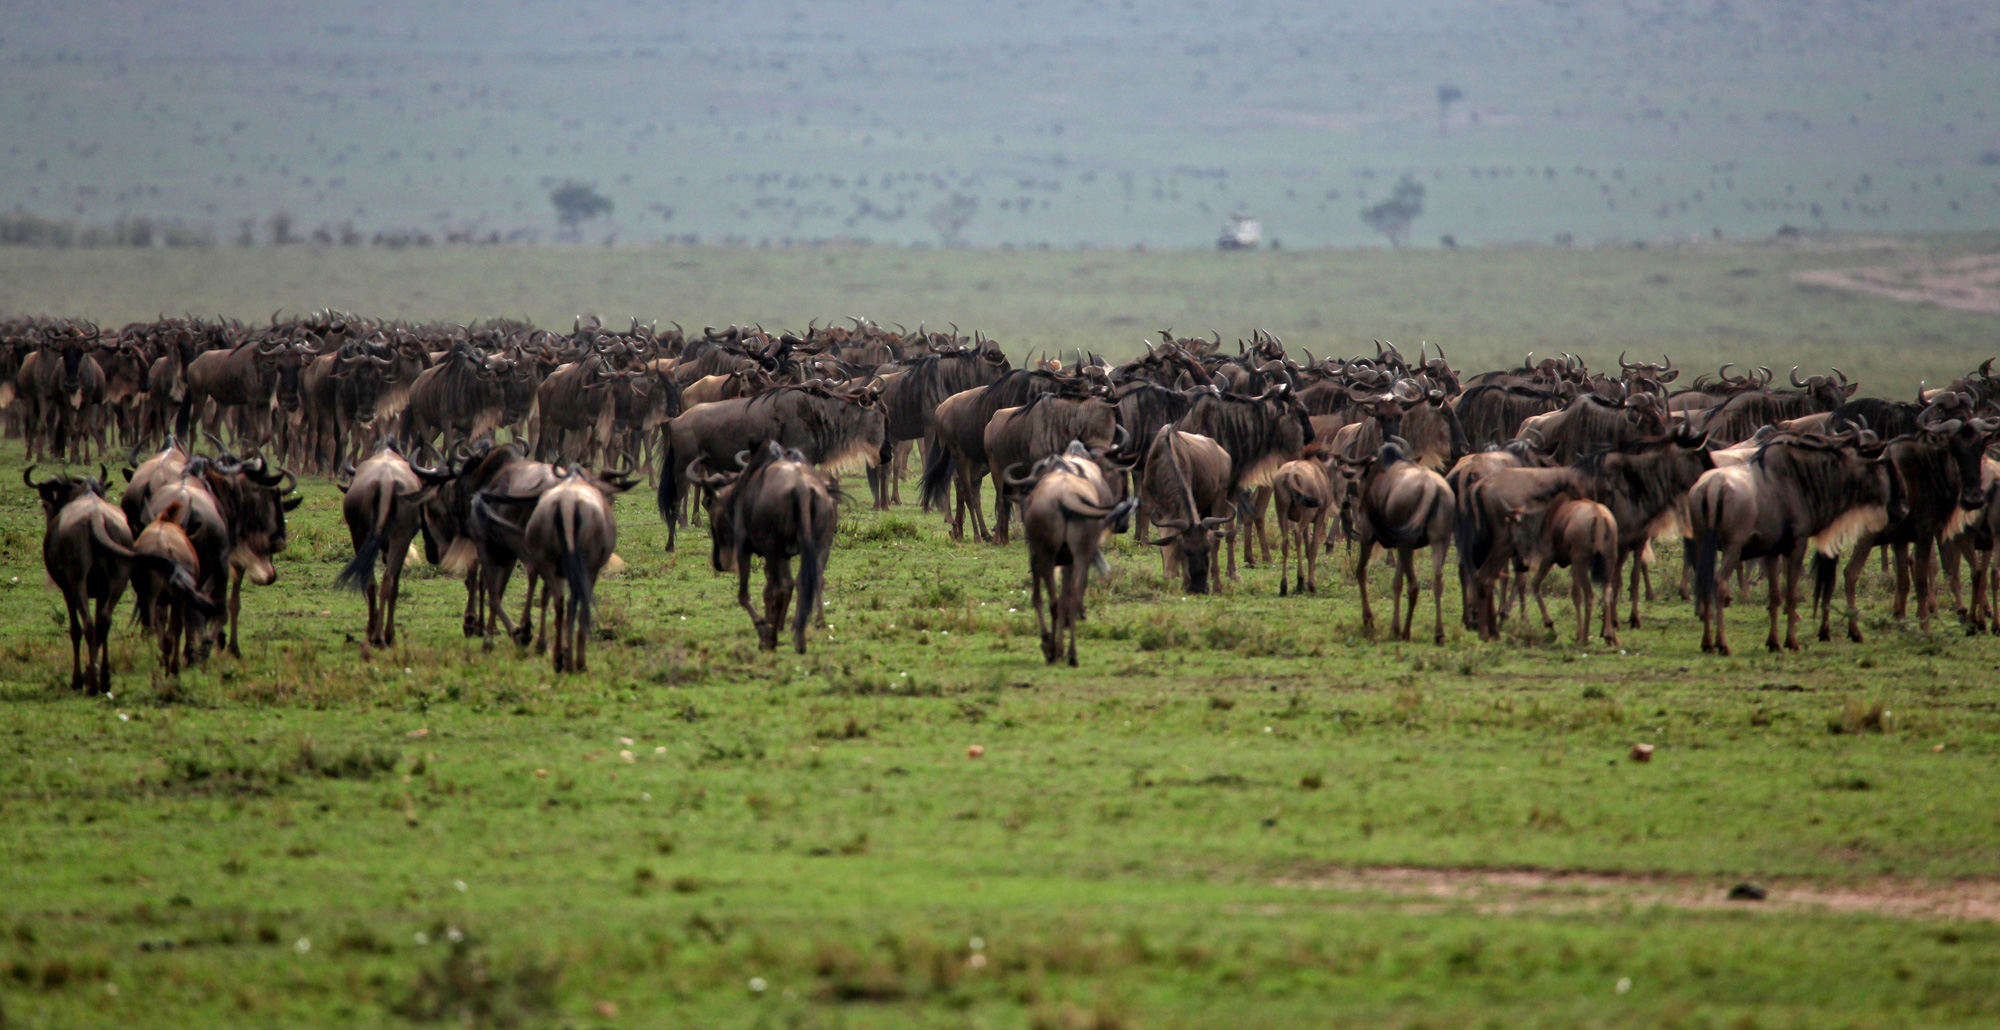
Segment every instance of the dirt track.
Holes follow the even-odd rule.
[[[1732,901],[1727,897],[1732,883],[1677,877],[1522,870],[1433,869],[1409,867],[1330,869],[1315,875],[1276,879],[1277,886],[1313,890],[1384,894],[1404,902],[1439,908],[1468,906],[1486,915],[1530,911],[1586,911],[1622,905],[1663,905],[1685,909],[1810,910],[1871,913],[1895,918],[2000,921],[2000,881],[1974,880],[1932,883],[1884,878],[1840,884],[1779,880],[1757,882],[1769,892],[1765,901]]]
[[[1793,280],[1805,285],[1863,292],[1916,303],[1928,303],[1954,309],[1987,313],[2000,313],[2000,255],[1986,253],[1933,264],[1912,264],[1899,267],[1881,266],[1801,271],[1793,274]]]

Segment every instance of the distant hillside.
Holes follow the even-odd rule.
[[[1278,244],[1291,248],[1384,243],[1359,216],[1406,175],[1425,189],[1409,243],[1691,238],[1765,238],[1783,226],[1874,233],[2000,227],[2000,8],[1982,0],[1919,0],[1891,5],[1643,0],[1613,6],[1556,0],[1229,4],[1197,2],[927,3],[670,2],[291,4],[214,0],[195,9],[46,4],[10,11],[0,43],[0,209],[100,225],[137,215],[230,239],[420,233],[547,242],[562,231],[548,194],[566,179],[593,184],[613,210],[579,222],[573,239],[796,242],[842,238],[1000,246],[1208,247],[1231,212],[1255,213]]]

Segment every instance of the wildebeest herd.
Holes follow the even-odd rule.
[[[0,321],[0,404],[32,462],[98,463],[98,476],[25,477],[48,517],[44,560],[68,607],[76,688],[108,690],[111,614],[129,584],[169,673],[237,643],[242,581],[273,582],[299,473],[334,478],[356,553],[337,578],[366,596],[365,649],[393,646],[404,565],[414,551],[466,586],[465,635],[540,642],[559,671],[584,669],[597,579],[618,564],[613,498],[651,479],[672,550],[689,519],[709,525],[713,569],[733,572],[763,648],[777,647],[789,611],[796,650],[821,607],[844,475],[865,472],[874,508],[897,506],[910,451],[921,448],[920,503],[947,516],[951,535],[1006,543],[1018,516],[1046,660],[1076,662],[1075,628],[1104,537],[1131,526],[1188,593],[1208,593],[1271,559],[1271,520],[1279,536],[1278,594],[1318,593],[1318,557],[1343,538],[1352,554],[1365,631],[1375,628],[1367,575],[1376,548],[1393,556],[1390,634],[1412,638],[1422,583],[1415,554],[1429,550],[1434,639],[1443,642],[1443,566],[1456,545],[1464,627],[1490,640],[1533,594],[1545,629],[1554,628],[1541,589],[1551,568],[1568,567],[1579,643],[1595,617],[1608,644],[1653,592],[1655,541],[1680,539],[1685,561],[1672,577],[1696,601],[1706,650],[1729,654],[1723,611],[1759,561],[1768,587],[1769,648],[1797,648],[1802,577],[1826,641],[1844,557],[1849,637],[1861,639],[1855,589],[1873,548],[1894,554],[1896,617],[1903,617],[1912,580],[1920,621],[1938,613],[1940,564],[1968,629],[2000,628],[1993,601],[1996,506],[1988,503],[2000,463],[1986,455],[2000,426],[2000,383],[1991,362],[1907,400],[1861,396],[1846,375],[1721,369],[1675,389],[1681,369],[1621,355],[1613,373],[1566,354],[1466,377],[1437,349],[1318,359],[1260,331],[1234,347],[1166,332],[1122,365],[1083,352],[1017,369],[995,339],[865,322],[784,331],[576,323],[568,334],[501,319],[468,326],[381,321],[330,311],[260,324],[172,317],[107,332],[83,320]],[[109,456],[121,457],[126,485],[117,506],[106,500]],[[527,582],[518,620],[502,604],[517,566]],[[748,594],[755,559],[767,566],[761,607]],[[996,490],[990,524],[979,495],[988,476]],[[1971,565],[1971,600],[1959,596],[1960,565]]]

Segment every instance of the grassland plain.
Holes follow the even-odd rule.
[[[1973,905],[1820,907],[1830,889],[1876,899],[1989,891],[2000,870],[2000,641],[1890,622],[1876,577],[1866,587],[1868,644],[1811,644],[1803,654],[1702,657],[1689,607],[1666,590],[1619,650],[1538,639],[1483,645],[1452,627],[1446,647],[1365,639],[1351,581],[1330,561],[1318,597],[1279,599],[1268,567],[1211,598],[1183,598],[1138,546],[1117,544],[1114,580],[1093,591],[1078,670],[1042,665],[1020,549],[950,543],[935,516],[847,510],[831,568],[827,621],[807,656],[758,654],[730,581],[710,574],[699,531],[674,555],[643,498],[620,505],[624,576],[605,582],[589,674],[554,679],[544,659],[463,639],[460,586],[420,570],[409,584],[398,647],[360,656],[361,602],[331,585],[351,550],[330,484],[307,482],[277,585],[245,594],[245,654],[167,682],[136,633],[120,625],[116,697],[72,696],[59,599],[41,582],[39,509],[25,488],[0,491],[0,999],[10,1026],[349,1024],[843,1026],[1992,1026],[2000,1011],[2000,927]],[[271,300],[467,318],[496,309],[502,275],[579,281],[578,294],[709,312],[781,294],[799,317],[903,259],[995,290],[941,293],[937,315],[1009,335],[1011,316],[1056,333],[1077,297],[1067,261],[1111,261],[1142,312],[1200,283],[1231,304],[1317,304],[1358,326],[1399,291],[1454,282],[1450,257],[1489,260],[1488,306],[1529,290],[1563,332],[1586,338],[1570,277],[1693,273],[1619,263],[1711,259],[1678,254],[1526,255],[1539,278],[1496,256],[1456,254],[1394,275],[1340,255],[1261,255],[1259,264],[1195,264],[1194,255],[478,252],[384,256],[216,251],[211,270],[174,265],[121,279],[94,254],[40,254],[9,269],[7,306],[141,318],[170,273],[185,307],[243,310],[262,281]],[[1823,344],[1785,334],[1783,316],[1838,304],[1840,339],[1924,339],[1958,369],[1991,337],[1985,318],[1781,288],[1784,252],[1749,252],[1700,265],[1751,291],[1773,355]],[[1412,892],[1343,869],[1595,871],[1605,877],[1490,894]],[[1344,292],[1347,277],[1383,276],[1351,306],[1254,286],[1295,259]],[[1610,343],[1709,315],[1697,299],[1633,316],[1604,288]],[[1772,888],[1769,902],[1687,906],[1747,879]],[[6,442],[0,482],[18,482],[20,449]],[[941,309],[992,291],[981,318]],[[1647,765],[1624,757],[1638,740],[1659,747]],[[1761,616],[1754,604],[1733,612],[1740,635]],[[1481,303],[1441,301],[1470,322]]]
[[[0,311],[91,316],[109,325],[181,311],[253,319],[328,307],[398,318],[468,321],[505,314],[563,327],[579,314],[701,325],[756,322],[775,329],[856,316],[984,330],[1003,339],[1017,358],[1081,347],[1116,358],[1139,353],[1139,341],[1168,326],[1185,335],[1218,330],[1228,341],[1262,327],[1317,355],[1373,353],[1372,339],[1443,344],[1457,367],[1474,371],[1518,363],[1527,351],[1581,353],[1596,366],[1612,366],[1619,351],[1670,357],[1692,374],[1722,364],[1840,366],[1875,394],[1903,396],[1921,381],[1945,382],[1995,353],[1999,325],[1991,315],[1798,285],[1794,271],[1869,265],[1913,265],[2000,249],[2000,233],[1965,233],[1905,238],[1828,237],[1790,244],[1581,249],[1339,250],[1229,254],[1202,252],[928,250],[884,247],[839,249],[463,247],[402,250],[272,247],[177,251],[0,249]]]

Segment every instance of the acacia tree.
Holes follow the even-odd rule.
[[[1412,222],[1422,213],[1425,188],[1406,172],[1398,182],[1388,198],[1361,211],[1361,219],[1372,229],[1386,236],[1394,248],[1398,248],[1408,233]]]
[[[979,200],[975,197],[954,192],[948,200],[941,202],[928,212],[927,219],[939,235],[945,247],[954,247],[962,244],[963,231],[979,211]]]
[[[610,215],[614,203],[596,190],[594,184],[572,179],[565,181],[551,191],[550,198],[567,236],[574,238],[580,235],[580,223],[593,218]]]

